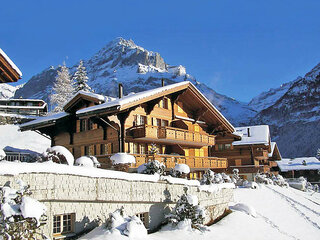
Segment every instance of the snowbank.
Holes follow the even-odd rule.
[[[189,174],[190,172],[190,167],[188,165],[184,164],[176,164],[174,168],[174,170],[181,173],[182,174]]]
[[[75,164],[75,166],[90,167],[94,167],[94,164],[92,160],[90,160],[92,159],[86,156],[82,156],[82,157],[76,159]]]
[[[0,125],[0,149],[2,149],[8,146],[13,148],[22,149],[27,149],[35,152],[40,153],[44,152],[51,144],[51,141],[47,138],[33,131],[29,131],[21,132],[19,130],[19,126],[17,125]]]
[[[112,155],[110,159],[111,159],[114,165],[121,164],[128,164],[135,163],[136,161],[134,156],[126,153],[117,153],[113,155]]]
[[[230,206],[230,209],[237,211],[240,211],[245,212],[245,213],[254,217],[257,217],[257,214],[254,208],[246,204],[242,203],[239,203],[233,206]]]
[[[6,153],[0,148],[0,160],[4,159],[6,157]]]

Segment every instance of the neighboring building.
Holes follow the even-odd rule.
[[[136,157],[136,164],[131,166],[133,170],[150,159],[156,159],[164,163],[168,168],[174,167],[175,163],[185,163],[189,165],[192,172],[189,178],[199,178],[206,169],[227,169],[227,158],[217,158],[210,149],[214,148],[216,136],[222,137],[227,134],[236,138],[240,137],[232,134],[236,130],[228,121],[200,92],[191,82],[178,83],[122,97],[122,86],[119,86],[119,98],[115,99],[109,98],[96,94],[81,91],[74,96],[64,107],[65,112],[43,118],[21,125],[21,130],[37,130],[51,137],[53,145],[61,145],[67,147],[76,158],[85,155],[95,155],[106,169],[111,167],[110,154],[118,152],[128,152]],[[153,156],[148,154],[152,144],[156,144],[159,153]]]
[[[0,47],[0,83],[6,83],[15,82],[22,77],[22,73],[21,72],[18,68],[5,53]]]
[[[43,116],[47,114],[48,110],[47,103],[46,104],[43,100],[37,99],[3,99],[1,100],[0,101],[0,113],[24,115]]]
[[[320,162],[317,158],[313,157],[302,157],[298,158],[285,158],[280,161],[277,161],[277,166],[278,164],[280,174],[287,178],[298,178],[301,176],[306,177],[309,182],[314,183],[319,183],[320,181]]]
[[[275,160],[280,160],[281,156],[276,143],[270,141],[270,133],[268,125],[258,125],[259,126],[236,127],[234,135],[227,134],[224,136],[218,136],[216,139],[216,144],[212,151],[211,155],[219,157],[227,157],[228,161],[228,173],[232,173],[232,170],[236,168],[239,169],[239,174],[248,179],[252,180],[254,176],[257,172],[270,172],[271,168],[276,166]]]

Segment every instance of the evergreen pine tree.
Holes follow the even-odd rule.
[[[317,155],[316,156],[319,161],[320,159],[320,147],[317,151]]]
[[[58,69],[58,75],[57,73],[56,81],[54,84],[53,89],[54,93],[50,96],[50,101],[53,106],[56,108],[52,111],[55,112],[59,112],[63,111],[63,107],[64,105],[71,97],[73,95],[74,89],[73,83],[70,77],[68,68],[65,65],[61,66],[60,71]]]
[[[88,79],[85,67],[83,66],[83,62],[81,59],[78,68],[77,66],[77,70],[75,73],[73,78],[75,82],[75,92],[77,92],[81,90],[84,91],[88,92],[92,91],[90,87],[88,86],[87,81]]]

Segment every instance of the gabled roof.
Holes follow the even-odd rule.
[[[84,116],[93,116],[97,114],[107,114],[111,115],[128,109],[153,100],[158,99],[167,95],[173,94],[181,91],[188,90],[192,95],[195,99],[197,105],[202,105],[202,107],[206,109],[208,113],[207,116],[208,119],[213,119],[219,123],[225,129],[229,132],[233,133],[235,129],[231,124],[212,104],[191,82],[186,81],[173,84],[158,88],[137,93],[132,93],[122,98],[115,98],[105,97],[101,95],[91,93],[83,92],[78,93],[72,98],[69,101],[64,107],[65,111],[69,109],[77,103],[77,101],[83,98],[89,98],[96,101],[101,101],[103,97],[104,97],[104,103],[89,107],[81,109],[75,112],[78,117]],[[23,130],[27,126],[30,128],[33,124],[33,120],[26,125],[22,125]],[[40,120],[38,119],[37,125],[41,124]]]
[[[276,142],[271,142],[271,151],[272,152],[268,153],[268,157],[271,158],[272,158],[274,154],[278,154],[280,158],[281,159],[282,159],[279,149]]]
[[[4,51],[0,48],[0,74],[1,72],[0,78],[0,82],[15,82],[19,79],[21,78],[22,74],[18,67],[14,64],[12,60],[6,55]]]
[[[64,106],[63,108],[66,112],[67,111],[75,105],[77,104],[77,102],[83,99],[88,100],[88,101],[101,104],[107,101],[113,100],[115,98],[112,98],[98,94],[90,92],[83,91],[79,91],[71,97]]]
[[[235,132],[234,134],[241,136],[241,140],[239,141],[235,141],[232,143],[234,146],[243,145],[269,145],[270,143],[270,137],[269,126],[267,125],[258,125],[256,126],[237,127],[235,128]]]
[[[313,157],[302,157],[298,158],[285,158],[280,161],[276,161],[281,171],[281,172],[285,172],[295,170],[320,170],[320,162],[317,158]]]
[[[181,82],[157,88],[137,93],[130,94],[122,98],[118,98],[112,101],[106,102],[106,103],[90,107],[79,110],[75,113],[79,116],[84,115],[91,115],[104,112],[119,112],[152,100],[184,90],[189,90],[199,99],[206,109],[208,109],[223,126],[230,132],[234,132],[234,128],[232,125],[200,91],[189,81]]]

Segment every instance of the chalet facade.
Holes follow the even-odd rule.
[[[276,160],[281,160],[281,156],[276,143],[271,141],[269,127],[268,125],[258,125],[260,126],[237,127],[233,135],[227,134],[223,137],[217,135],[215,147],[210,150],[212,150],[211,155],[214,155],[218,157],[226,157],[228,160],[228,173],[232,173],[233,169],[239,169],[239,174],[248,179],[252,180],[257,172],[269,172],[273,170],[273,168],[277,166]],[[235,138],[234,135],[238,135]]]
[[[21,71],[18,68],[5,53],[0,47],[0,83],[7,83],[19,81],[17,80],[20,79],[22,75]]]
[[[48,111],[47,103],[40,99],[4,99],[0,100],[0,113],[15,114],[21,115],[42,116],[46,115]]]
[[[199,178],[206,169],[227,169],[227,159],[223,156],[217,157],[211,149],[215,148],[218,135],[222,138],[226,135],[238,138],[239,136],[232,134],[236,131],[228,121],[200,92],[191,82],[178,83],[122,97],[122,85],[119,86],[119,98],[115,99],[87,92],[78,92],[64,107],[64,112],[35,120],[21,125],[21,130],[36,130],[51,137],[53,145],[61,145],[67,147],[76,158],[85,155],[93,155],[97,157],[103,168],[111,168],[111,163],[109,159],[111,154],[118,152],[126,152],[136,156],[136,164],[131,165],[131,171],[151,159],[155,159],[165,163],[167,168],[174,167],[176,163],[187,163],[191,169],[190,178]],[[149,155],[150,147],[155,144],[159,153],[155,155]]]

